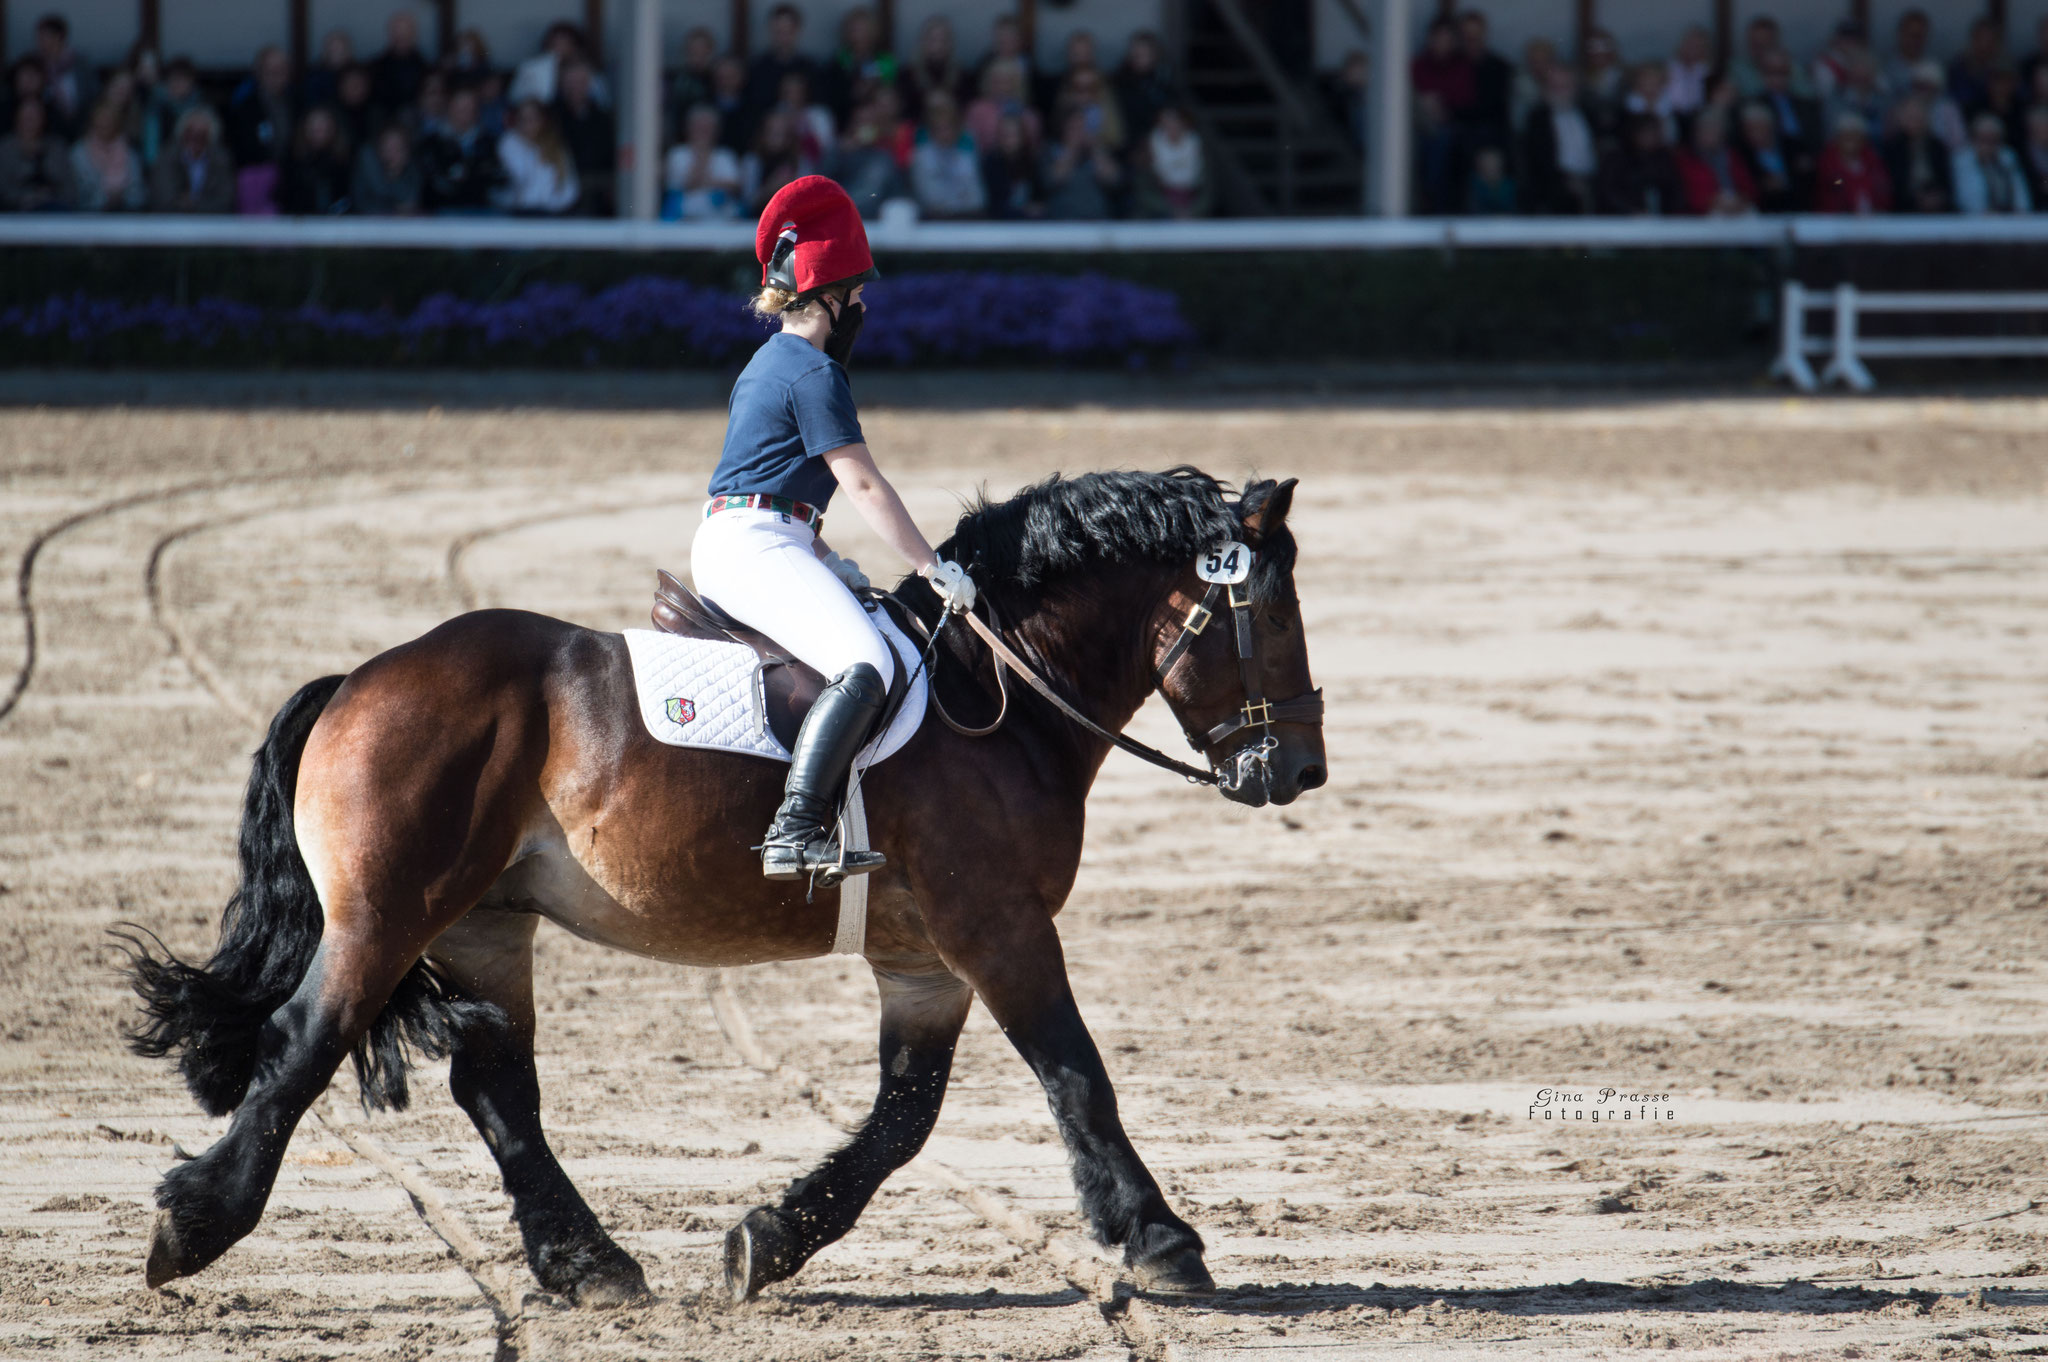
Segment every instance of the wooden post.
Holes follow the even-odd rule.
[[[138,18],[138,43],[143,47],[154,49],[160,45],[161,30],[160,0],[140,0]]]
[[[894,0],[876,0],[875,11],[880,31],[880,49],[886,52],[895,52],[896,9]]]
[[[1037,9],[1036,0],[1017,0],[1015,11],[1023,50],[1035,71],[1037,64],[1036,35],[1036,21]]]
[[[1986,0],[1985,9],[1985,16],[1998,25],[2003,35],[2007,22],[2007,7],[2006,0]]]
[[[583,13],[583,26],[587,47],[587,55],[594,66],[602,70],[604,63],[604,0],[584,0]]]
[[[307,71],[310,48],[310,0],[289,0],[289,53],[294,73],[299,74]]]
[[[728,51],[745,59],[750,55],[750,0],[731,0],[730,9]]]
[[[1597,25],[1596,0],[1576,0],[1574,20],[1574,63],[1583,66],[1591,33]]]
[[[4,65],[8,60],[8,20],[6,0],[0,0],[0,65]],[[11,96],[11,86],[7,92]]]
[[[1850,0],[1848,18],[1863,31],[1866,42],[1872,42],[1872,35],[1870,31],[1871,19],[1871,9],[1870,0]]]
[[[455,47],[458,25],[457,0],[435,0],[437,53],[443,59],[451,55]]]
[[[1728,69],[1732,55],[1733,33],[1733,0],[1714,0],[1713,15],[1713,65],[1716,72],[1724,72]]]

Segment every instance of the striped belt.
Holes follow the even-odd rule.
[[[797,520],[817,530],[822,526],[823,510],[787,497],[764,494],[732,494],[712,497],[706,504],[705,515],[707,519],[719,512],[744,509],[764,510]]]

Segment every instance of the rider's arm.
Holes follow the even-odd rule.
[[[878,471],[866,443],[856,442],[835,448],[822,456],[842,490],[866,522],[883,541],[898,552],[915,571],[923,571],[937,561],[936,554],[885,477]]]

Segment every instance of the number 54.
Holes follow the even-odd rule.
[[[1206,582],[1233,584],[1244,581],[1249,574],[1252,562],[1252,552],[1246,545],[1231,541],[1225,541],[1205,551],[1197,564],[1198,576]]]

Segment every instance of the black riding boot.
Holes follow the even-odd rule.
[[[841,867],[841,850],[835,828],[837,799],[855,756],[866,743],[885,703],[885,684],[874,666],[857,662],[823,690],[803,721],[793,750],[785,797],[761,847],[764,876],[772,880],[799,880],[821,871],[850,875],[867,873],[886,863],[886,858],[874,852],[848,852]]]

